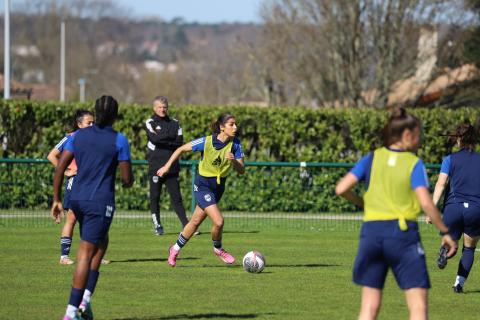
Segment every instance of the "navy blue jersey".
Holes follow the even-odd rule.
[[[114,187],[116,172],[118,161],[125,161],[130,160],[130,152],[128,140],[125,136],[109,127],[101,128],[95,125],[78,130],[74,136],[68,140],[65,149],[73,153],[77,163],[78,169],[73,190],[71,200],[94,201],[110,205],[115,205]]]
[[[467,202],[467,203],[472,202],[480,204],[480,154],[476,152],[463,149],[444,158],[441,169],[441,173],[447,174],[449,178],[449,186],[448,193],[444,196],[446,197],[445,204]]]

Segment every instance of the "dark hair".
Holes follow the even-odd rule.
[[[474,127],[469,123],[471,122],[466,121],[458,126],[453,134],[449,134],[450,141],[453,145],[459,140],[460,144],[460,148],[467,149],[471,151],[474,149],[477,142],[477,133]]]
[[[384,146],[387,147],[394,143],[398,142],[401,138],[404,131],[408,129],[408,130],[412,130],[421,127],[421,123],[419,119],[411,114],[407,113],[406,109],[402,108],[396,108],[392,113],[387,123],[382,131],[383,143]]]
[[[221,114],[217,119],[211,123],[210,127],[213,133],[219,134],[220,132],[220,126],[225,124],[229,119],[235,118],[232,114],[228,113],[223,113],[225,114]]]
[[[158,101],[164,105],[168,108],[168,101],[167,97],[163,96],[156,96],[153,101],[153,102]]]
[[[82,122],[84,116],[89,115],[93,117],[93,113],[87,110],[83,109],[77,109],[75,112],[74,120],[72,126],[72,127],[74,131],[79,129],[79,128],[78,124]]]
[[[112,125],[117,117],[118,113],[118,103],[114,97],[104,95],[96,100],[95,105],[96,126],[103,127],[110,125]]]

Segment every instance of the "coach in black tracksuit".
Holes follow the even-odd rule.
[[[164,177],[160,177],[156,175],[157,170],[165,164],[175,150],[183,144],[183,135],[178,120],[168,117],[168,101],[166,97],[159,96],[154,99],[153,104],[154,115],[145,121],[145,129],[148,137],[147,150],[147,159],[149,166],[150,204],[150,208],[155,231],[158,236],[164,233],[160,218],[160,208],[159,203],[162,184],[165,184],[168,192],[170,194],[172,206],[181,222],[184,227],[188,222],[182,200],[179,182],[179,176],[180,166],[178,160],[173,164],[168,174]]]

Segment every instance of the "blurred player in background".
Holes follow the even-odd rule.
[[[68,257],[71,247],[73,232],[76,220],[73,212],[70,208],[70,196],[77,171],[77,166],[74,158],[65,172],[65,176],[67,177],[63,199],[63,209],[68,211],[67,212],[64,225],[61,234],[61,249],[60,264],[65,265],[69,265],[74,263],[74,261]],[[54,167],[57,167],[58,161],[59,158],[69,137],[73,136],[78,129],[87,127],[92,125],[94,120],[91,111],[80,109],[75,111],[75,115],[72,132],[63,138],[50,152],[47,157]],[[60,220],[57,221],[59,224]]]
[[[207,216],[212,220],[212,228],[211,233],[212,237],[214,254],[227,264],[234,264],[235,258],[222,247],[222,234],[224,223],[224,218],[218,207],[219,202],[225,189],[226,178],[232,167],[240,174],[245,173],[244,156],[240,142],[235,136],[237,132],[235,117],[230,114],[222,114],[211,125],[212,135],[200,138],[183,145],[174,152],[166,164],[156,172],[161,177],[168,173],[173,163],[179,158],[182,153],[189,151],[199,151],[203,153],[199,165],[199,174],[195,177],[194,188],[194,194],[196,201],[196,207],[190,221],[184,228],[175,244],[170,247],[169,252],[168,262],[172,267],[176,265],[176,260],[181,248],[185,245]]]
[[[477,133],[474,127],[469,123],[463,123],[457,127],[455,132],[449,136],[460,150],[445,157],[442,163],[440,172],[433,195],[433,200],[436,205],[445,191],[443,206],[443,220],[449,229],[453,239],[457,241],[463,236],[463,248],[457,271],[457,275],[453,286],[454,292],[461,293],[465,282],[473,265],[476,246],[480,237],[480,154],[474,151],[477,143]],[[438,265],[442,269],[447,265],[447,259],[445,249],[441,247]],[[432,221],[427,218],[428,223]]]
[[[448,256],[452,256],[456,249],[456,243],[449,234],[449,230],[442,220],[439,212],[433,203],[428,190],[428,182],[423,162],[414,154],[420,143],[421,124],[419,119],[407,113],[405,109],[401,108],[394,111],[383,130],[383,146],[362,158],[349,173],[340,180],[336,187],[336,193],[360,207],[364,207],[364,221],[360,234],[360,240],[353,272],[353,281],[362,287],[362,299],[359,320],[376,319],[380,308],[384,283],[388,270],[392,269],[398,285],[404,291],[411,319],[428,319],[427,291],[430,285],[424,254],[418,230],[417,218],[422,208],[442,234],[442,244],[449,249]],[[360,181],[365,181],[367,189],[362,198],[351,190]]]
[[[101,261],[108,247],[108,233],[115,210],[115,179],[117,167],[119,167],[124,188],[133,185],[133,176],[131,168],[129,143],[126,137],[112,128],[118,113],[118,103],[112,96],[103,96],[96,100],[95,109],[96,121],[95,125],[79,130],[67,143],[57,165],[54,177],[54,194],[52,208],[52,216],[56,221],[63,213],[62,204],[60,200],[61,188],[63,177],[69,163],[75,158],[78,166],[78,171],[73,192],[70,201],[71,207],[80,225],[80,235],[81,239],[77,254],[77,262],[69,301],[65,315],[63,320],[80,319],[94,319],[90,301],[98,280]]]

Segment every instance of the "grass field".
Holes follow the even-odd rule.
[[[246,274],[239,261],[233,266],[226,266],[213,255],[210,237],[206,232],[192,239],[181,253],[176,269],[169,267],[166,262],[168,246],[176,239],[179,230],[166,230],[167,234],[159,237],[153,236],[150,228],[124,228],[114,225],[110,234],[110,246],[107,257],[112,263],[103,267],[93,302],[96,319],[141,319],[145,320],[164,319],[354,319],[358,313],[360,289],[351,282],[351,272],[357,245],[358,232],[272,229],[228,227],[228,219],[223,245],[240,260],[244,253],[255,248],[266,255],[267,267],[262,274]],[[1,240],[0,245],[0,319],[61,319],[67,302],[71,283],[73,266],[62,266],[58,264],[60,226],[30,228],[0,225]],[[454,294],[451,287],[456,271],[458,256],[451,260],[444,271],[436,269],[435,261],[439,238],[433,231],[422,227],[422,235],[433,287],[429,299],[431,319],[478,319],[480,312],[480,273],[476,263],[465,287],[466,294]],[[390,274],[385,289],[380,319],[407,319],[407,313],[402,293]],[[79,240],[76,233],[74,243]]]

